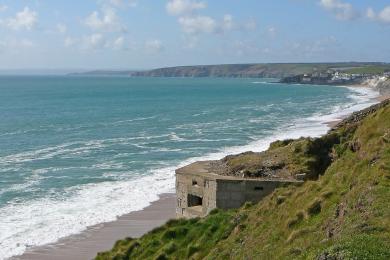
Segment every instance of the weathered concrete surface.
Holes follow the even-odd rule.
[[[195,217],[202,217],[206,215],[212,210],[216,208],[228,209],[241,207],[246,201],[257,202],[272,192],[278,187],[294,183],[299,183],[301,182],[293,179],[280,180],[282,179],[248,178],[241,178],[233,176],[220,175],[212,172],[210,165],[213,161],[197,162],[176,170],[176,188],[177,198],[176,213],[177,217],[184,217],[188,218]]]

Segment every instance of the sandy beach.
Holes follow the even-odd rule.
[[[36,260],[80,260],[93,259],[98,252],[105,251],[111,249],[115,242],[120,239],[127,237],[139,237],[146,233],[152,229],[163,224],[168,220],[175,217],[175,194],[161,194],[159,200],[154,202],[143,210],[134,212],[121,216],[115,221],[101,224],[90,227],[83,233],[65,238],[60,240],[56,243],[39,247],[26,251],[23,255],[12,258],[13,259]]]

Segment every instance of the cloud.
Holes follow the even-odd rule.
[[[0,12],[3,12],[7,10],[8,8],[8,6],[1,4],[0,5]]]
[[[58,23],[60,24],[57,24],[56,28],[58,32],[58,33],[65,34],[67,31],[67,26],[64,24]]]
[[[94,50],[106,48],[108,44],[102,33],[95,33],[93,34],[84,36],[80,38],[66,37],[64,41],[64,46],[69,48],[74,46],[79,48],[81,50]]]
[[[33,29],[36,24],[38,20],[38,14],[35,12],[30,10],[29,7],[24,7],[24,9],[16,14],[15,17],[10,18],[6,20],[5,25],[9,28],[13,30],[17,30],[24,29],[30,30]]]
[[[99,49],[104,47],[105,43],[106,43],[103,35],[98,33],[88,36],[84,37],[84,47],[88,49]]]
[[[366,12],[366,16],[370,19],[376,19],[376,15],[373,9],[371,8],[372,7],[368,8]]]
[[[275,36],[277,31],[275,27],[271,26],[267,28],[267,33],[271,36]]]
[[[113,5],[111,6],[120,7],[127,7],[125,6],[132,7],[136,7],[138,3],[137,2],[136,0],[108,0],[109,4]]]
[[[191,14],[195,11],[197,10],[206,8],[206,3],[197,1],[187,0],[170,0],[166,5],[166,9],[169,14],[172,15],[178,16]]]
[[[66,47],[70,47],[76,44],[78,41],[77,39],[70,37],[66,37],[64,41],[64,46]]]
[[[248,23],[244,24],[240,24],[235,22],[232,15],[226,13],[223,17],[222,20],[218,20],[210,16],[202,15],[197,11],[207,8],[207,4],[205,2],[189,0],[169,0],[166,5],[167,12],[171,15],[178,16],[178,22],[181,27],[183,32],[189,35],[193,35],[191,39],[195,39],[194,35],[205,33],[223,34],[229,31],[236,30],[241,30],[243,31],[256,29],[256,23],[252,18]],[[193,47],[196,45],[194,43],[198,41],[191,40],[192,41],[187,45]]]
[[[114,32],[121,31],[125,30],[125,28],[120,22],[115,10],[113,8],[107,7],[103,7],[105,8],[102,8],[101,12],[95,11],[90,14],[84,21],[85,25],[93,30],[98,31]]]
[[[384,10],[383,8],[377,15],[375,12],[372,8],[368,8],[366,14],[366,16],[370,19],[378,21],[385,23],[390,23],[390,5],[385,7],[384,6]]]
[[[155,39],[153,40],[149,40],[145,42],[145,48],[147,52],[152,53],[157,53],[161,52],[164,48],[162,42],[159,40]]]
[[[108,46],[106,47],[111,48],[114,50],[119,50],[124,51],[135,50],[136,48],[136,43],[131,41],[125,37],[123,36],[119,36],[111,41],[108,45]]]
[[[112,46],[113,44],[113,49],[118,50],[120,50],[124,48],[124,46],[125,40],[123,36],[121,36],[117,38],[113,41]]]
[[[235,26],[232,15],[228,14],[225,14],[223,18],[222,26],[223,30],[224,30],[228,31],[233,29]]]
[[[123,36],[119,36],[115,38],[111,39],[107,39],[103,34],[99,33],[93,33],[95,34],[88,35],[78,38],[66,37],[64,41],[64,46],[69,48],[71,47],[75,47],[80,50],[89,50],[91,51],[101,49],[110,49],[118,51],[133,50],[135,49],[135,44],[129,41]]]
[[[256,30],[257,26],[257,24],[255,20],[254,19],[250,19],[249,21],[244,24],[244,28],[248,31],[251,31]]]
[[[342,20],[352,20],[358,17],[359,15],[352,5],[352,4],[344,2],[340,0],[320,0],[320,5],[325,9],[333,13],[337,19]]]
[[[207,16],[196,16],[194,17],[180,17],[178,21],[182,28],[182,29],[185,33],[192,34],[205,33],[209,33],[216,32],[217,29],[217,25],[216,21],[212,18]]]

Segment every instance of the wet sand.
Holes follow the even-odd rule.
[[[11,259],[36,260],[82,260],[93,259],[98,252],[110,250],[115,242],[120,239],[127,237],[139,237],[156,227],[162,225],[168,220],[175,217],[175,194],[163,194],[158,201],[154,202],[143,210],[130,213],[119,217],[116,221],[104,223],[90,227],[86,231],[79,234],[64,238],[60,240],[56,243],[39,247],[27,251],[22,255]]]

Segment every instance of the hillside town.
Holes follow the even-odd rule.
[[[341,85],[345,85],[360,84],[366,81],[370,80],[385,81],[390,79],[390,71],[386,71],[382,73],[352,73],[340,71],[330,70],[325,71],[327,72],[316,72],[285,77],[280,80],[281,83],[288,83],[311,84],[320,84]]]

